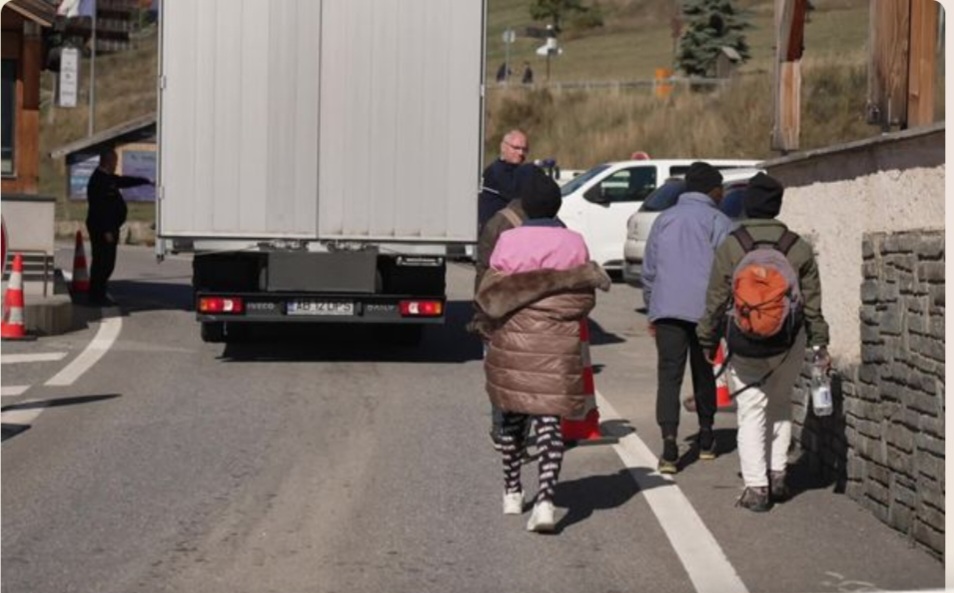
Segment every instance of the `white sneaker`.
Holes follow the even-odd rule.
[[[527,524],[527,530],[537,532],[553,532],[555,529],[555,508],[552,502],[548,501],[542,501],[535,505]]]
[[[517,492],[504,492],[503,497],[503,513],[506,515],[519,515],[523,513],[524,501],[524,494],[521,490]]]

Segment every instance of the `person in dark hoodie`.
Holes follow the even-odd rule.
[[[107,305],[111,304],[107,297],[107,284],[115,266],[120,227],[126,222],[127,207],[120,190],[141,185],[153,184],[151,180],[142,177],[115,175],[118,160],[117,154],[111,147],[101,151],[98,165],[88,181],[87,190],[88,209],[86,223],[91,245],[90,288],[88,297],[90,305]]]
[[[502,233],[491,256],[490,267],[482,280],[475,300],[485,314],[481,331],[489,343],[485,359],[486,389],[491,402],[503,411],[502,451],[504,475],[503,512],[508,515],[522,514],[525,498],[520,478],[522,454],[527,423],[533,422],[539,456],[539,485],[532,512],[526,527],[528,531],[547,532],[555,529],[554,490],[561,470],[563,451],[560,417],[577,415],[585,408],[587,396],[584,387],[580,327],[595,304],[595,289],[608,290],[611,282],[605,271],[589,259],[588,250],[581,235],[567,228],[555,218],[562,202],[559,187],[536,167],[521,190],[521,202],[528,219],[521,225]]]
[[[730,390],[736,394],[738,425],[738,450],[742,476],[745,487],[737,505],[755,512],[767,511],[773,503],[782,502],[790,496],[786,481],[787,456],[791,438],[791,409],[792,393],[803,361],[806,344],[814,349],[825,364],[830,365],[827,349],[829,341],[829,327],[822,314],[822,296],[820,278],[812,247],[778,220],[784,189],[778,181],[760,172],[750,182],[743,199],[745,218],[740,225],[717,249],[708,285],[705,312],[696,329],[699,341],[711,361],[727,324],[725,314],[733,295],[733,277],[740,262],[747,253],[739,234],[742,229],[755,244],[770,244],[783,253],[797,276],[802,303],[801,314],[795,318],[801,322],[789,332],[795,338],[785,351],[774,349],[765,356],[755,356],[731,351],[726,363]],[[762,340],[756,348],[767,349],[770,342]]]
[[[677,473],[679,456],[677,437],[680,414],[680,393],[688,355],[699,424],[698,443],[700,459],[715,459],[716,449],[713,428],[716,406],[716,389],[712,366],[707,362],[696,336],[696,326],[705,309],[707,284],[715,250],[732,229],[734,224],[718,207],[723,195],[722,174],[706,162],[693,162],[685,175],[686,188],[674,206],[664,211],[654,222],[647,240],[641,276],[644,302],[657,349],[657,389],[656,418],[662,432],[663,448],[658,467],[660,473]]]

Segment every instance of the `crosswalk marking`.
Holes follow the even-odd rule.
[[[30,385],[17,385],[13,386],[3,386],[0,389],[0,396],[5,397],[11,397],[18,396],[22,394],[30,388]]]
[[[41,362],[59,361],[66,357],[67,352],[51,352],[47,353],[15,354],[5,354],[0,357],[0,363],[5,364]]]

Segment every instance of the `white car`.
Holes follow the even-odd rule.
[[[590,251],[591,258],[610,270],[619,270],[624,267],[622,257],[626,233],[625,221],[638,210],[643,202],[658,185],[668,178],[685,174],[691,164],[699,159],[648,160],[615,161],[598,165],[577,176],[562,186],[563,203],[558,216],[569,228],[582,234]],[[705,160],[722,171],[740,168],[752,168],[759,161],[747,160]]]
[[[684,191],[685,183],[683,177],[675,177],[669,179],[645,199],[638,210],[629,217],[626,226],[626,237],[623,250],[623,280],[635,287],[641,286],[640,279],[641,269],[647,240],[653,223],[662,211],[674,205]],[[763,170],[756,168],[740,168],[723,171],[723,184],[726,193],[721,207],[731,218],[736,219],[741,215],[741,194],[750,179]]]

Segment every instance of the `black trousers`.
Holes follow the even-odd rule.
[[[90,285],[89,300],[100,300],[106,297],[107,283],[115,268],[119,231],[117,230],[112,233],[112,241],[106,241],[105,232],[89,232],[91,246]]]
[[[716,390],[713,368],[705,358],[702,348],[696,335],[696,324],[676,319],[660,319],[655,322],[657,357],[657,394],[656,415],[658,424],[662,427],[663,436],[675,436],[680,416],[680,393],[686,366],[687,355],[689,360],[695,400],[700,427],[712,427],[716,409]]]

